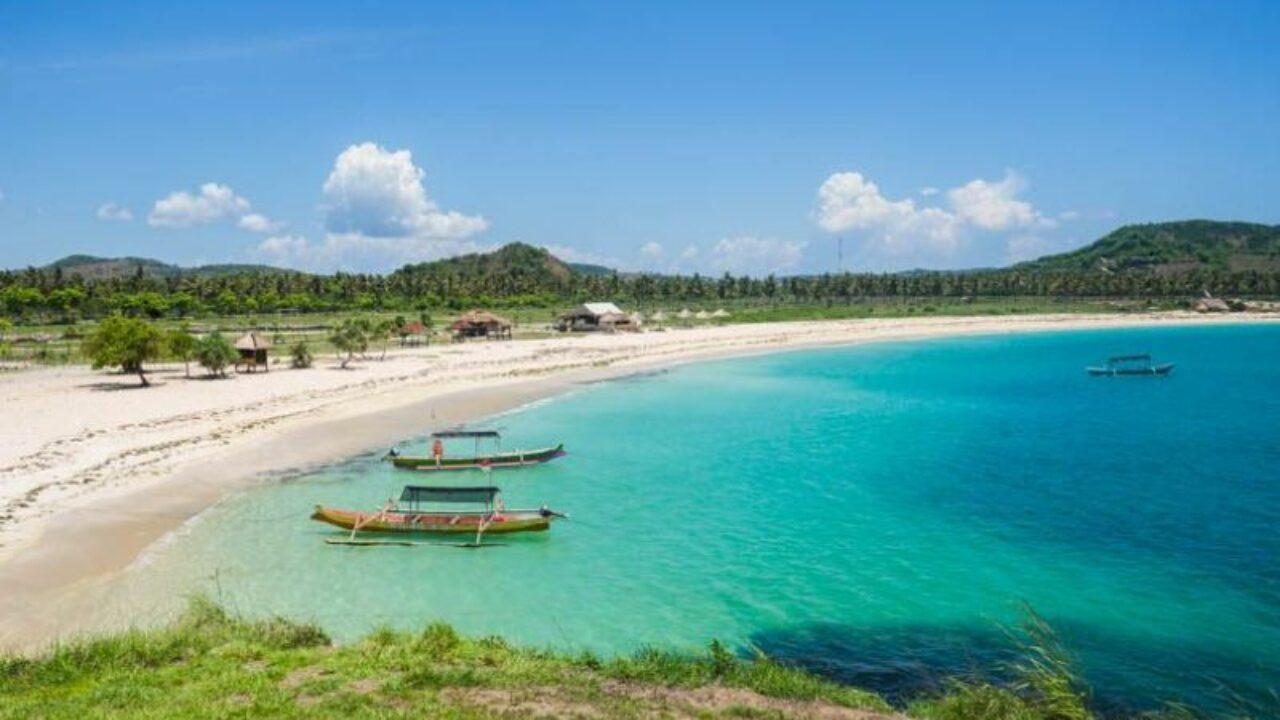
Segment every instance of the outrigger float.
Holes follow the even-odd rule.
[[[490,440],[500,444],[500,435],[497,431],[489,430],[470,431],[466,430],[446,430],[431,434],[432,450],[430,457],[400,455],[394,449],[383,458],[393,463],[396,468],[421,471],[437,471],[519,467],[544,463],[566,454],[563,444],[545,448],[503,452],[499,450],[489,454],[480,454],[480,441]],[[447,457],[444,451],[444,441],[450,439],[472,439],[475,443],[474,455],[459,457]]]
[[[363,512],[316,506],[311,519],[351,531],[347,539],[327,538],[326,543],[344,545],[404,545],[445,544],[463,547],[481,547],[484,534],[504,534],[547,531],[554,519],[568,518],[565,514],[547,508],[507,510],[503,505],[500,488],[494,487],[441,487],[405,486],[398,501],[391,500],[379,511]],[[361,531],[373,533],[416,534],[455,536],[474,535],[474,541],[457,543],[427,543],[404,540],[362,540],[355,536]],[[476,504],[478,509],[455,511],[430,508],[436,504]]]
[[[1174,363],[1153,364],[1151,356],[1147,354],[1135,354],[1137,355],[1114,356],[1108,359],[1105,366],[1095,366],[1087,367],[1086,371],[1093,376],[1164,376],[1170,374],[1174,367]]]

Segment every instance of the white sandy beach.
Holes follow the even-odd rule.
[[[73,612],[78,591],[121,570],[145,548],[229,492],[258,478],[380,447],[426,430],[487,415],[590,381],[626,374],[645,368],[708,358],[804,347],[956,335],[1169,324],[1277,321],[1276,315],[1205,316],[1181,313],[1152,315],[1084,315],[862,320],[741,325],[631,334],[580,336],[516,342],[481,342],[392,351],[381,361],[377,351],[343,371],[332,357],[320,358],[312,370],[292,370],[282,363],[269,372],[217,380],[185,379],[181,366],[166,366],[154,374],[151,388],[138,388],[136,378],[75,367],[21,372],[0,376],[0,395],[11,419],[0,432],[0,588],[0,646],[27,647],[59,634],[59,615]]]

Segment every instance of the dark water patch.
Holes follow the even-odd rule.
[[[1026,657],[1016,627],[912,624],[891,626],[858,626],[834,624],[813,624],[754,633],[742,653],[751,654],[757,649],[774,660],[841,682],[875,691],[897,706],[905,706],[909,701],[943,691],[949,679],[989,682],[1007,686],[1016,680],[1015,665]],[[1239,655],[1197,642],[1154,642],[1071,623],[1051,623],[1088,689],[1091,706],[1105,717],[1123,717],[1177,703],[1220,717],[1280,718],[1280,656],[1264,659]],[[1171,673],[1170,665],[1182,668]],[[1212,675],[1200,668],[1213,668]]]

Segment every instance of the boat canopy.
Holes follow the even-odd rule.
[[[1151,359],[1150,354],[1145,354],[1141,354],[1118,356],[1109,357],[1108,362],[1112,363],[1123,362],[1148,361]]]
[[[500,437],[500,432],[493,430],[479,430],[475,431],[463,430],[444,430],[431,433],[432,437],[444,439],[453,438],[496,438]]]
[[[500,491],[497,487],[490,486],[484,487],[440,487],[414,486],[404,486],[399,502],[416,504],[429,502],[440,503],[474,503],[491,504]]]

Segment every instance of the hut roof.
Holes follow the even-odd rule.
[[[244,335],[235,341],[234,347],[239,350],[264,350],[272,347],[272,343],[264,336],[256,332],[249,332]]]
[[[474,310],[462,314],[454,321],[454,326],[465,325],[495,325],[503,327],[511,327],[511,321],[487,311],[478,310]]]
[[[401,328],[401,332],[405,334],[424,334],[426,330],[425,325],[421,322],[417,320],[413,320],[405,323]]]

